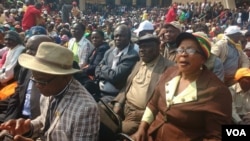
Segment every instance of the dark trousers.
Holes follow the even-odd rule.
[[[61,9],[62,13],[62,16],[61,14],[62,18],[62,22],[65,23],[70,23],[70,19],[69,18],[71,14],[72,5],[68,4],[64,4],[62,7],[62,11]]]

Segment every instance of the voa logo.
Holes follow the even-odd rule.
[[[226,129],[227,135],[230,136],[246,136],[246,133],[244,129]]]

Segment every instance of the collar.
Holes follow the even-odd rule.
[[[126,55],[128,52],[128,48],[129,50],[130,42],[124,49],[119,52],[118,48],[116,47],[112,52],[114,56],[119,56]]]
[[[228,40],[228,43],[232,44],[236,49],[241,50],[242,50],[242,45],[239,43],[235,43],[232,39],[227,36],[224,37]]]
[[[148,63],[142,62],[142,66],[146,66],[145,65],[149,67],[153,67],[159,60],[160,59],[160,55],[157,56],[157,57],[150,62]]]
[[[168,50],[173,50],[174,48],[174,51],[177,47],[176,43],[166,43],[166,47],[170,49]]]
[[[68,83],[65,88],[56,95],[53,96],[53,98],[60,100],[63,96],[68,90],[71,83],[72,83],[73,79],[71,79]]]
[[[237,93],[243,92],[243,90],[241,88],[239,83],[237,81],[237,83],[232,86],[231,86],[235,91]]]
[[[176,90],[181,77],[182,76],[178,75],[176,76],[170,80],[171,81],[166,82],[165,87],[166,95],[167,105],[171,106],[173,104],[177,104],[181,103],[190,102],[196,100],[197,100],[197,90],[196,81],[191,82],[184,91],[183,91],[176,96],[175,97],[175,92]]]
[[[75,40],[75,42],[79,45],[80,44],[81,46],[82,42],[86,39],[83,35],[79,42],[76,41],[76,37]]]

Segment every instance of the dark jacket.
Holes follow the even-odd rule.
[[[87,76],[88,75],[94,76],[95,74],[95,69],[96,67],[100,62],[103,58],[105,53],[110,47],[108,44],[109,43],[104,42],[102,45],[94,49],[92,53],[89,57],[88,62],[89,66],[87,67],[89,68],[83,69],[83,72],[86,72]]]
[[[18,81],[18,86],[15,91],[15,92],[8,100],[8,108],[5,117],[5,121],[9,120],[10,119],[14,119],[22,117],[22,111],[26,97],[26,90],[27,90],[31,75],[31,70],[25,69],[26,68],[21,68]],[[40,93],[34,83],[33,83],[30,96],[30,103],[31,117],[28,118],[33,119],[40,115]]]
[[[229,90],[213,73],[206,69],[203,70],[196,82],[197,93],[197,97],[180,97],[182,102],[168,106],[166,104],[167,95],[173,95],[174,91],[172,86],[166,87],[171,84],[168,83],[171,79],[180,74],[179,69],[175,66],[167,69],[163,74],[156,88],[154,93],[147,106],[151,110],[155,117],[148,131],[149,135],[150,135],[149,140],[159,140],[164,139],[167,141],[171,141],[176,140],[180,141],[193,140],[210,140],[212,141],[221,140],[221,125],[227,124],[231,124],[232,106],[232,97]]]
[[[116,69],[111,69],[113,62],[114,57],[113,53],[112,53],[115,48],[111,48],[105,53],[104,57],[97,67],[96,65],[95,73],[95,75],[98,79],[102,80],[105,80],[111,83],[118,89],[120,89],[125,85],[127,78],[131,72],[134,66],[139,59],[139,55],[138,54],[134,49],[134,44],[130,44],[128,51],[126,55],[122,55],[118,61]]]

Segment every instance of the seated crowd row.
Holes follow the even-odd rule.
[[[171,140],[221,140],[221,126],[227,124],[250,124],[250,105],[249,101],[250,79],[249,60],[239,42],[243,36],[238,26],[229,26],[214,44],[207,36],[206,29],[203,25],[193,33],[182,32],[180,24],[176,21],[165,24],[157,33],[149,21],[143,21],[135,32],[137,37],[131,33],[131,29],[126,24],[120,24],[115,27],[113,34],[113,45],[104,41],[104,33],[100,30],[95,30],[90,34],[90,41],[84,37],[85,27],[82,23],[75,23],[71,28],[72,37],[69,41],[67,47],[61,46],[48,36],[42,27],[35,26],[30,29],[31,35],[27,40],[24,46],[18,33],[14,31],[8,31],[4,36],[6,47],[0,50],[7,54],[2,56],[3,63],[0,76],[1,87],[0,100],[0,139],[10,135],[17,139],[21,139],[29,141],[38,139],[56,141],[116,140],[116,136],[103,135],[104,117],[111,118],[102,102],[108,105],[112,110],[122,121],[120,130],[136,141]]]

